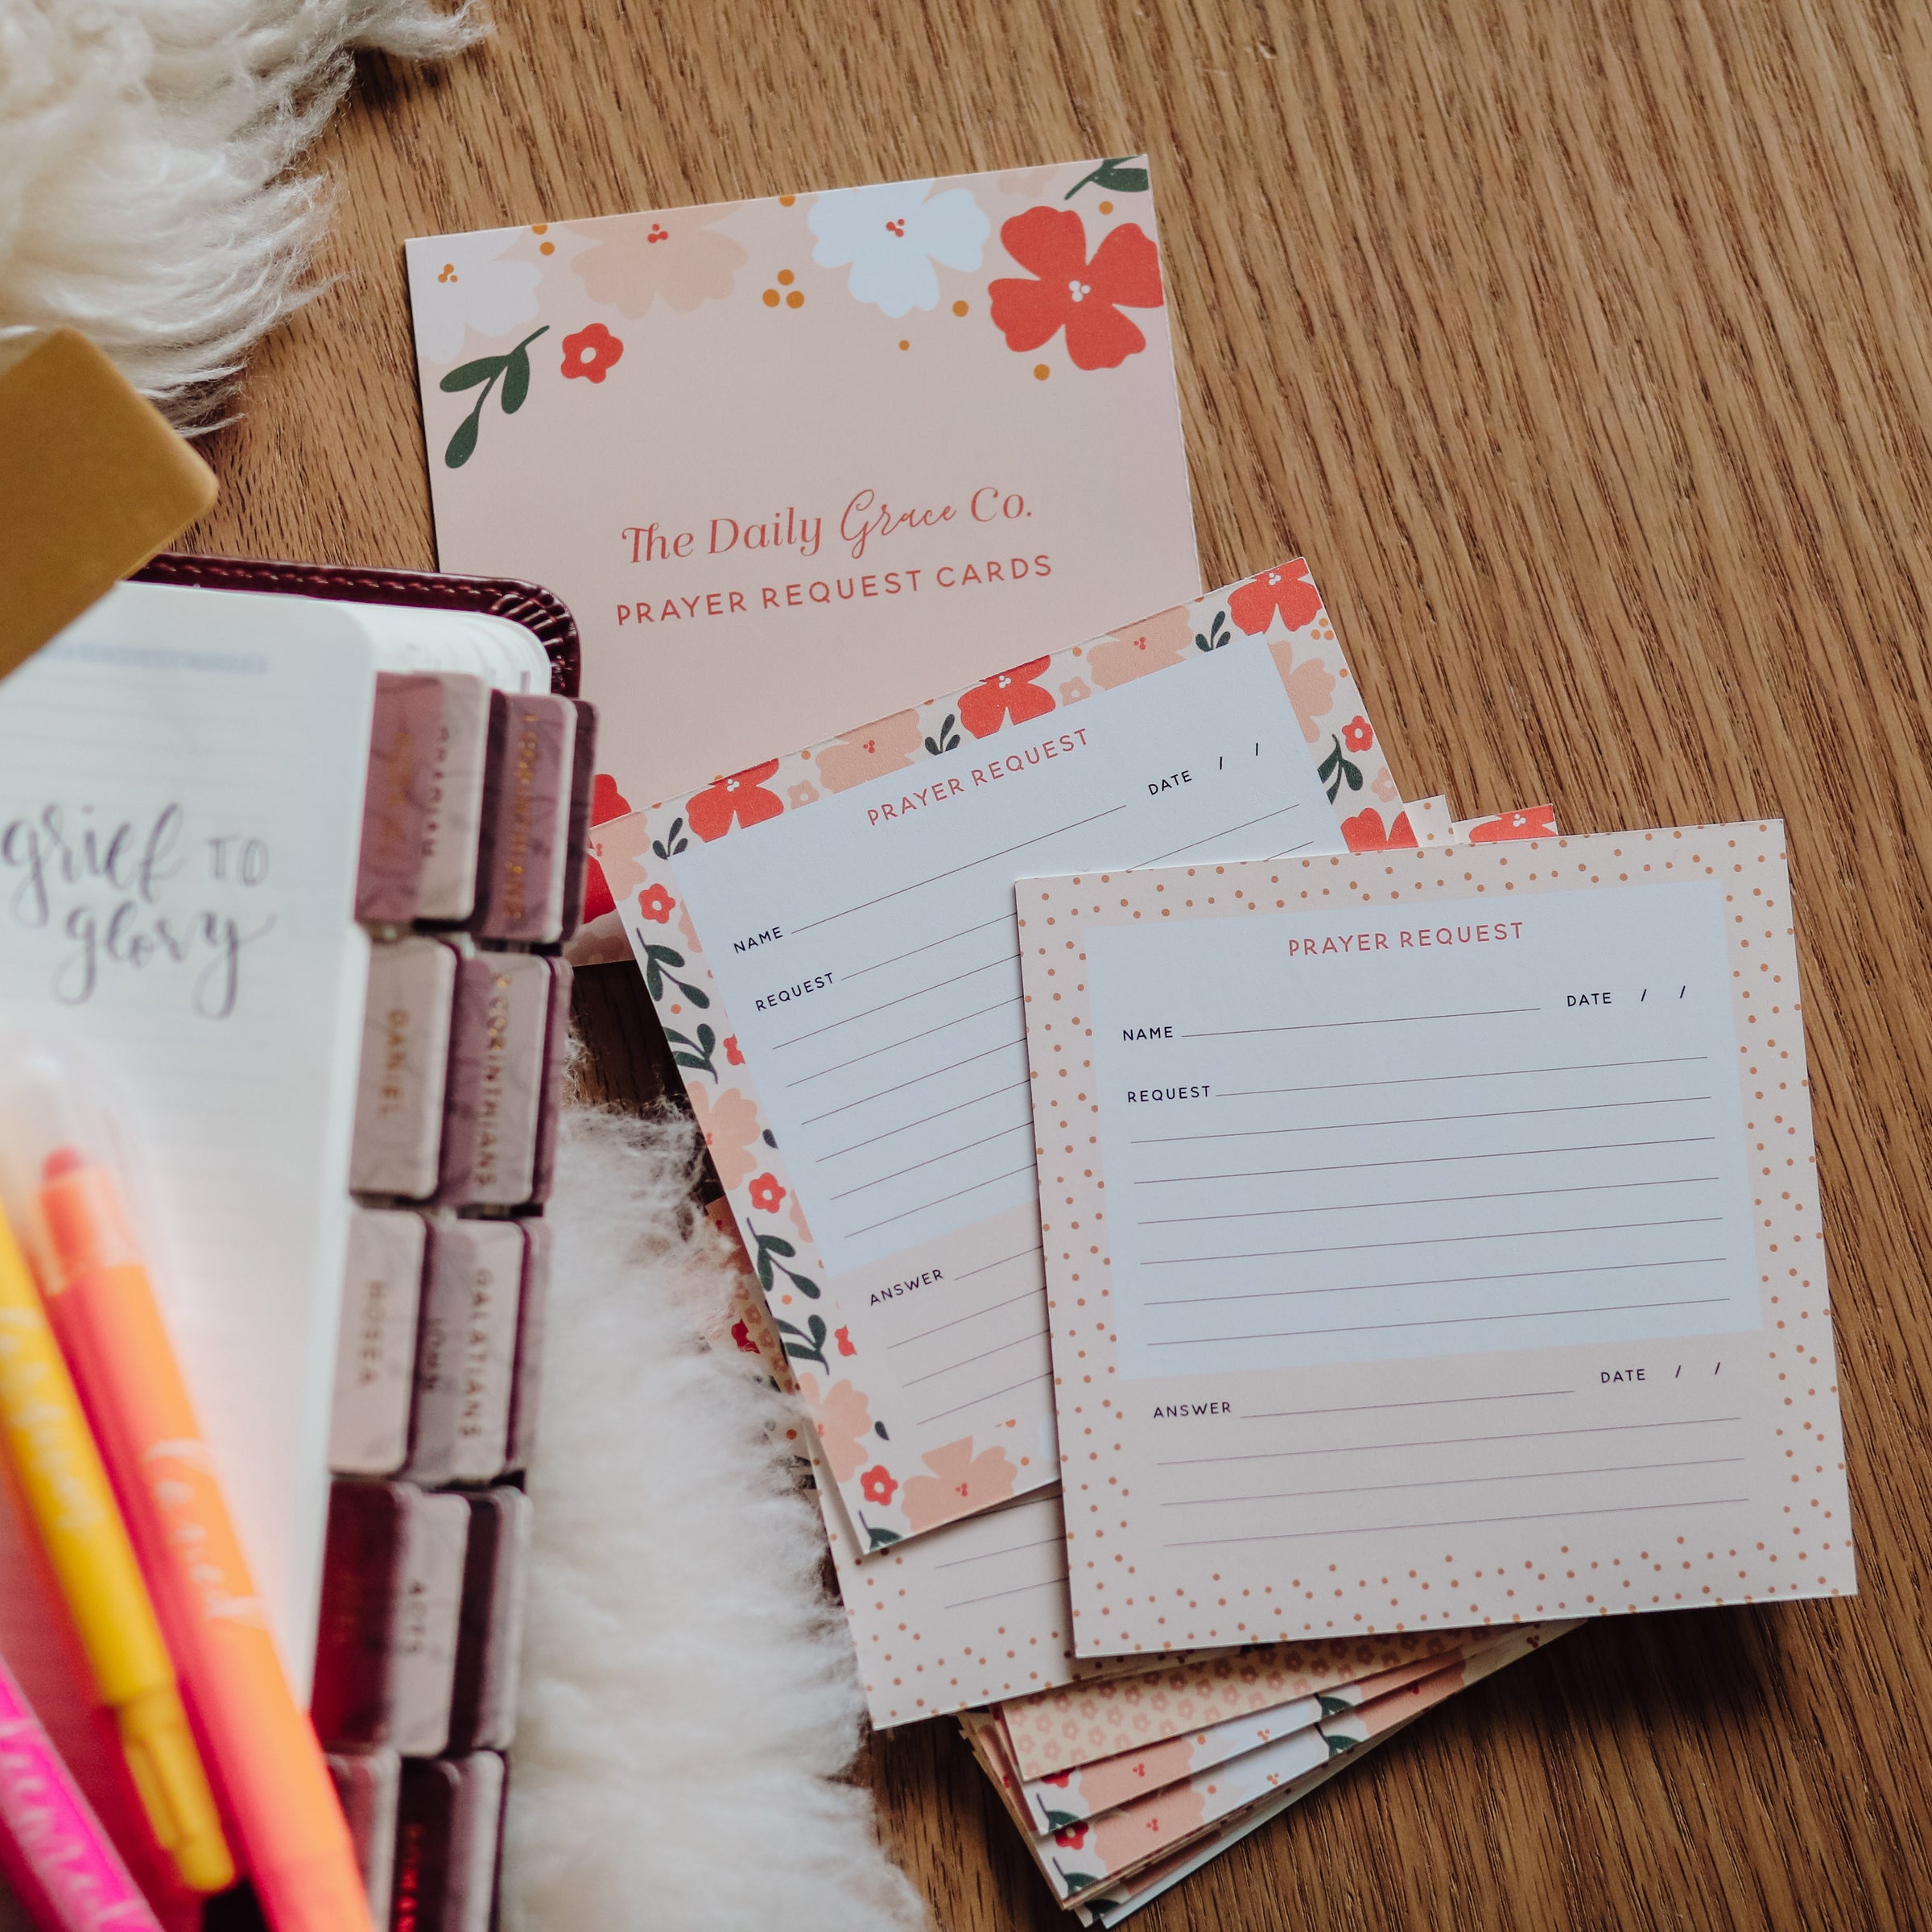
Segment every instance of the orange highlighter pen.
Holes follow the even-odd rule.
[[[87,1120],[75,1079],[55,1057],[33,1054],[34,1106],[6,1123],[16,1141],[26,1129],[40,1147],[36,1236],[50,1319],[89,1414],[150,1584],[209,1767],[233,1824],[242,1860],[273,1932],[374,1932],[347,1827],[312,1727],[291,1694],[193,1406],[163,1326],[114,1173],[102,1158],[113,1143],[104,1122]]]

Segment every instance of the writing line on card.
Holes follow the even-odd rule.
[[[1294,846],[1340,851],[1348,839],[1415,840],[1319,597],[1300,564],[715,783],[700,793],[596,828],[596,848],[745,1241],[819,1427],[844,1445],[833,1463],[844,1507],[876,1549],[1051,1483],[1057,1476],[1023,1001],[1013,921],[1013,881],[1025,871],[1097,862],[1129,868],[1187,855],[1265,858]],[[1381,803],[1341,814],[1358,794]]]
[[[1068,1487],[1070,1567],[1083,1655],[1175,1640],[1164,1600],[1273,1597],[1274,1634],[1292,1639],[1344,1615],[1371,1630],[1849,1591],[1853,1579],[1781,828],[1742,826],[1436,850],[1367,867],[1348,859],[1024,881],[1018,889],[1042,1200],[1053,1349],[1093,1374],[1059,1389],[1062,1435],[1085,1428],[1104,1402],[1115,1451]],[[1186,1641],[1217,1641],[1216,1617],[1189,1612]],[[1086,1558],[1100,1529],[1129,1578]]]

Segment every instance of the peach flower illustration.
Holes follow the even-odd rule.
[[[1094,1843],[1106,1872],[1137,1862],[1164,1846],[1176,1843],[1202,1824],[1208,1807],[1205,1795],[1186,1785],[1102,1816],[1094,1821]]]
[[[1308,742],[1315,744],[1320,737],[1319,722],[1333,704],[1336,679],[1317,658],[1294,663],[1292,642],[1284,638],[1269,646],[1278,673]]]
[[[1088,665],[1095,685],[1111,689],[1149,673],[1183,661],[1192,649],[1193,626],[1187,608],[1177,606],[1124,630],[1117,631],[1089,649]]]
[[[660,299],[674,311],[686,313],[731,294],[737,274],[749,260],[745,248],[733,237],[714,232],[715,225],[735,211],[737,204],[723,204],[657,217],[643,233],[640,218],[622,219],[605,237],[575,254],[570,265],[593,299],[635,320]]]
[[[921,733],[918,712],[907,709],[847,733],[815,753],[820,780],[829,791],[843,791],[873,777],[910,766],[921,748]]]
[[[1195,1748],[1191,1736],[1159,1741],[1142,1752],[1120,1754],[1080,1767],[1080,1793],[1091,1813],[1110,1810],[1179,1781],[1189,1773]]]
[[[815,787],[807,781],[802,781],[790,786],[788,795],[790,805],[795,809],[815,801],[819,795]]]
[[[1045,192],[1047,185],[1062,171],[1057,164],[1032,168],[1004,171],[997,178],[996,187],[1001,194],[1031,200],[1038,199]]]
[[[866,1397],[848,1380],[833,1383],[821,1402],[811,1404],[815,1410],[815,1422],[828,1463],[836,1481],[841,1484],[849,1481],[865,1459],[872,1436],[872,1420]],[[802,1389],[810,1379],[801,1377]]]
[[[729,1089],[711,1096],[703,1088],[694,1086],[687,1091],[696,1122],[723,1186],[733,1189],[746,1179],[762,1164],[753,1150],[759,1145],[762,1131],[753,1101],[739,1090]]]
[[[1385,766],[1378,770],[1371,783],[1371,789],[1377,798],[1385,803],[1394,803],[1398,797],[1398,791],[1392,775]]]
[[[914,1532],[923,1531],[1011,1496],[1018,1471],[1004,1448],[995,1445],[975,1456],[971,1435],[927,1453],[923,1459],[931,1475],[911,1477],[905,1483],[901,1507]]]
[[[1062,706],[1070,705],[1084,700],[1091,696],[1091,690],[1084,679],[1076,677],[1061,683],[1058,687]]]

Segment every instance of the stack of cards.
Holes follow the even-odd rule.
[[[875,1724],[957,1713],[1057,1898],[1091,1923],[1113,1923],[1433,1705],[1594,1615],[1851,1589],[1852,1572],[1781,832],[1772,824],[1565,839],[1547,807],[1458,824],[1443,799],[1405,800],[1321,596],[1299,560],[1126,624],[1198,583],[1147,167],[1124,158],[414,242],[409,260],[443,563],[541,577],[584,622],[586,687],[606,708],[592,914],[624,927],[743,1245],[739,1343],[799,1396],[808,1457]]]
[[[749,1291],[739,1337],[800,1393],[818,1492],[876,1724],[956,1711],[1061,1901],[1106,1923],[1316,1784],[1344,1754],[1595,1614],[1850,1589],[1852,1578],[1782,840],[1774,825],[1563,839],[1547,807],[1456,824],[1442,800],[1405,803],[1307,568],[1298,562],[592,832],[744,1243]]]

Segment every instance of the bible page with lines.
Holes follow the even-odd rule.
[[[1045,865],[1160,864],[1195,855],[1258,857],[1415,837],[1306,566],[1298,563],[796,754],[720,780],[701,793],[595,828],[592,841],[854,1526],[874,1551],[1048,1484],[1056,1476],[1031,1129],[1013,910],[1013,879]]]
[[[1027,880],[1017,887],[1077,1653],[1509,1620],[1852,1591],[1855,1583],[1782,827],[1769,824]]]

